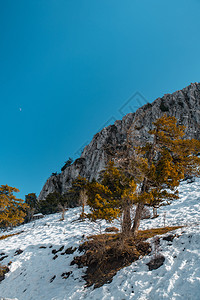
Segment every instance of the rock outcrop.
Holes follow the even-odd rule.
[[[72,181],[79,175],[92,180],[93,178],[98,179],[99,173],[103,169],[110,158],[108,151],[107,152],[108,147],[112,147],[116,148],[121,147],[126,140],[128,131],[133,146],[139,143],[142,143],[150,139],[148,132],[152,127],[152,122],[161,117],[165,113],[168,115],[176,117],[180,124],[186,126],[186,137],[200,139],[200,83],[192,83],[191,85],[172,94],[167,94],[151,103],[146,104],[140,108],[134,113],[127,114],[122,120],[118,120],[112,125],[106,127],[94,136],[90,144],[86,146],[80,158],[79,158],[71,165],[58,175],[52,175],[46,182],[37,200],[44,200],[49,193],[56,191],[63,193],[67,191],[70,186]]]

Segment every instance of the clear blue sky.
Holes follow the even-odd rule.
[[[150,102],[163,95],[182,88],[193,82],[199,82],[200,74],[200,0],[96,0],[7,0],[0,2],[0,97],[1,111],[0,120],[1,132],[0,155],[0,184],[6,184],[20,188],[20,198],[31,192],[39,193],[43,185],[52,172],[59,171],[69,156],[77,158],[76,152],[86,143],[90,141],[95,133],[105,124],[122,117],[119,110],[132,93],[139,91]]]

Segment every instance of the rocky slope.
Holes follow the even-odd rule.
[[[156,99],[153,103],[149,103],[141,107],[134,113],[129,113],[121,120],[116,121],[113,125],[106,127],[94,136],[90,144],[86,146],[80,158],[77,159],[74,163],[59,174],[51,176],[46,182],[38,198],[39,200],[43,200],[50,193],[54,191],[58,191],[62,193],[66,192],[70,186],[73,179],[80,175],[89,179],[90,181],[93,178],[98,179],[99,173],[105,166],[110,157],[108,152],[106,149],[110,146],[116,148],[121,146],[125,141],[127,137],[127,132],[129,132],[133,146],[150,138],[148,132],[151,128],[153,122],[165,113],[170,116],[174,116],[178,119],[180,124],[186,126],[186,137],[200,139],[200,83],[193,83],[187,87],[172,94],[167,94],[160,98]]]

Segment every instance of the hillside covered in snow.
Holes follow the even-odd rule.
[[[6,274],[6,278],[0,282],[0,298],[24,300],[34,300],[38,299],[47,300],[76,300],[81,299],[118,300],[127,299],[156,300],[169,299],[200,300],[200,295],[200,179],[196,179],[193,183],[182,182],[179,189],[180,193],[180,199],[175,201],[169,206],[159,208],[159,217],[154,219],[141,220],[141,229],[169,226],[185,226],[173,232],[176,236],[173,241],[162,239],[172,233],[164,234],[160,241],[159,251],[165,258],[164,264],[156,270],[149,271],[147,264],[153,256],[153,252],[128,266],[118,272],[111,283],[95,289],[92,287],[84,288],[85,282],[82,278],[85,270],[74,265],[70,265],[74,257],[81,254],[76,249],[84,240],[88,236],[99,232],[99,224],[95,224],[88,221],[80,222],[78,218],[80,214],[80,208],[69,209],[66,213],[64,221],[59,221],[60,214],[49,215],[42,219],[17,227],[7,233],[1,231],[0,236],[21,232],[22,233],[0,240],[0,263],[6,265],[10,262],[10,271]],[[110,225],[105,222],[101,222],[101,229],[103,230]],[[114,226],[120,227],[116,220]]]

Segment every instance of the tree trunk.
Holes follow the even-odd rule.
[[[87,203],[87,194],[85,189],[83,190],[81,190],[79,199],[79,203],[80,203],[82,207],[82,211],[80,215],[80,217],[82,220],[82,222],[85,218],[85,206]]]
[[[138,232],[138,230],[140,223],[141,218],[143,209],[144,208],[144,204],[142,203],[138,203],[137,206],[135,214],[134,222],[133,226],[131,230],[134,236],[136,236]]]
[[[156,218],[157,216],[157,208],[153,207],[153,218]]]
[[[62,208],[61,219],[64,220],[65,218],[65,207]]]
[[[125,236],[129,234],[130,234],[131,230],[131,220],[130,209],[130,205],[128,205],[124,208],[123,212],[122,227],[122,234]]]
[[[82,203],[82,209],[81,216],[82,222],[84,220],[85,216],[85,206],[84,199]]]
[[[65,205],[59,204],[58,207],[61,213],[61,216],[60,221],[63,221],[65,218]]]

